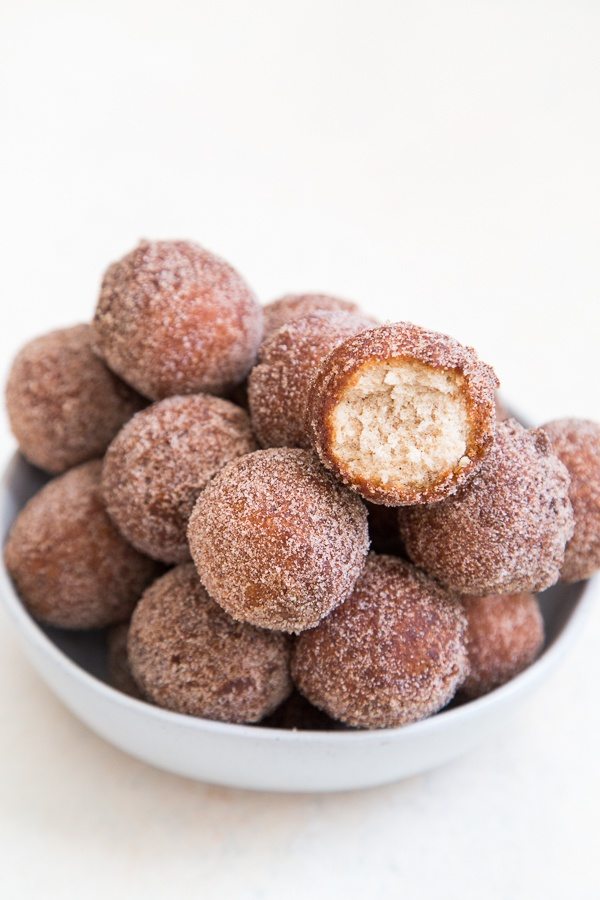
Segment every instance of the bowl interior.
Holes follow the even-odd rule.
[[[95,678],[107,683],[105,632],[101,631],[73,632],[36,624],[52,643],[73,662]],[[12,522],[22,507],[49,479],[49,475],[32,466],[18,452],[9,463],[5,478],[6,501],[7,505],[2,525],[2,542],[4,543]],[[546,629],[546,642],[544,653],[557,640],[580,602],[587,582],[572,585],[559,584],[539,595]]]

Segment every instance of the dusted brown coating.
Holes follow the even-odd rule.
[[[350,598],[315,628],[302,634],[296,642],[292,658],[292,676],[297,687],[314,705],[347,724],[365,728],[394,727],[424,718],[444,707],[452,697],[468,670],[464,639],[465,619],[460,602],[408,563],[393,557],[371,554]]]
[[[263,307],[264,323],[264,335],[265,339],[282,326],[294,320],[316,312],[340,312],[363,317],[365,316],[357,303],[325,294],[313,293],[307,294],[289,294],[270,302]],[[376,324],[375,320],[369,317],[370,324]]]
[[[102,487],[108,512],[124,536],[140,551],[165,562],[180,562],[190,559],[186,533],[188,521],[198,495],[218,470],[231,460],[257,448],[247,414],[231,402],[204,394],[168,398],[152,405],[134,417],[119,433],[108,449],[103,466]]]
[[[260,627],[289,632],[298,632],[314,626],[349,595],[363,566],[368,547],[367,513],[360,499],[334,480],[321,466],[314,455],[300,449],[280,448],[255,452],[230,463],[209,484],[196,503],[188,529],[190,549],[201,579],[210,595],[233,617]]]
[[[144,694],[160,706],[183,713],[228,722],[256,722],[274,710],[288,695],[292,688],[289,670],[290,645],[287,636],[260,630],[233,620],[211,600],[199,580],[192,563],[177,566],[148,588],[136,608],[131,623],[128,642],[128,653],[132,671]]]
[[[569,480],[568,471],[553,452],[547,435],[541,429],[527,430],[511,419],[498,424],[493,449],[471,481],[442,503],[399,509],[399,526],[406,550],[412,561],[449,588],[463,594],[475,595],[542,591],[557,581],[564,557],[564,548],[573,531],[573,515],[568,496]]]
[[[23,602],[34,617],[51,625],[73,629],[98,628],[128,619],[144,589],[158,571],[157,564],[130,546],[120,534],[106,513],[100,495],[101,461],[96,460],[84,464],[52,480],[27,503],[15,521],[5,548],[6,564]]]
[[[469,672],[460,689],[462,694],[470,698],[478,697],[509,681],[526,668],[536,659],[544,644],[544,626],[537,598],[531,593],[463,597],[463,605],[467,619],[467,647],[469,663]]]
[[[323,463],[367,500],[388,505],[407,505],[440,500],[452,493],[471,478],[492,446],[495,421],[495,391],[499,383],[492,369],[478,358],[474,350],[443,334],[427,330],[411,323],[401,322],[361,332],[342,343],[323,359],[312,383],[308,407],[309,428],[314,445]],[[468,414],[469,434],[463,461],[442,472],[429,484],[420,488],[406,486],[401,490],[350,473],[343,460],[336,456],[333,447],[333,411],[361,374],[377,363],[397,360],[410,361],[417,366],[455,373],[462,378],[462,391]]]
[[[107,673],[109,684],[116,689],[138,699],[143,699],[142,694],[132,674],[127,654],[127,644],[129,628],[129,623],[125,622],[114,626],[109,629],[106,637],[107,647]]]
[[[94,320],[95,349],[113,370],[144,395],[154,399],[199,392],[224,395],[243,380],[254,362],[262,334],[262,310],[247,284],[229,264],[196,244],[184,241],[143,241],[131,252],[108,268],[104,277]]]
[[[261,346],[259,361],[250,374],[248,381],[248,399],[253,428],[262,447],[287,446],[310,447],[311,442],[306,423],[307,405],[310,386],[319,363],[340,342],[362,330],[372,327],[370,320],[345,313],[322,312],[295,319],[274,332]]]
[[[566,548],[564,562],[559,576],[562,582],[574,582],[591,577],[600,567],[600,424],[591,421],[576,419],[564,419],[551,422],[542,427],[551,440],[554,451],[566,467],[571,479],[569,495],[574,515],[574,533]]]
[[[112,439],[121,427],[133,414],[144,406],[146,401],[110,371],[93,352],[91,344],[92,330],[89,325],[82,324],[50,332],[27,343],[16,356],[10,371],[6,387],[6,403],[11,427],[23,454],[30,462],[51,473],[57,474],[88,460],[101,456]]]

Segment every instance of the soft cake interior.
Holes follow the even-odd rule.
[[[359,371],[332,413],[333,437],[333,451],[348,473],[373,482],[381,487],[421,488],[436,482],[441,473],[458,465],[465,466],[470,462],[466,454],[469,434],[469,423],[464,392],[464,377],[458,373],[430,367],[414,360],[398,359],[368,363]]]

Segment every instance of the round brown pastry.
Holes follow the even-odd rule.
[[[248,378],[248,402],[254,430],[261,446],[297,446],[307,448],[311,443],[307,428],[306,418],[309,389],[318,365],[331,350],[350,336],[373,326],[368,320],[344,313],[322,312],[296,319],[277,330],[261,346],[259,361]]]
[[[560,574],[561,581],[574,582],[591,577],[600,567],[600,425],[591,421],[576,419],[564,419],[551,422],[542,427],[550,439],[554,450],[568,470],[571,480],[569,495],[574,515],[574,533],[566,548],[564,562]]]
[[[241,408],[221,398],[200,394],[189,396],[168,398],[152,405],[136,415],[119,433],[108,449],[103,466],[102,485],[107,510],[123,535],[139,550],[154,558],[169,563],[186,561],[190,556],[186,533],[188,521],[197,498],[208,482],[227,462],[256,448],[248,416]]]
[[[186,241],[143,241],[136,249],[108,268],[104,277],[94,320],[95,349],[113,370],[144,395],[154,399],[180,394],[203,392],[225,394],[242,381],[253,364],[262,335],[262,309],[249,288],[237,272],[223,260],[197,245]]]
[[[325,294],[313,293],[306,294],[288,294],[263,306],[264,322],[264,334],[266,338],[287,323],[310,314],[318,312],[340,312],[363,317],[364,313],[356,303]],[[371,324],[376,324],[376,320],[369,317]]]
[[[466,675],[467,659],[464,637],[465,619],[460,602],[408,563],[396,558],[371,554],[350,598],[315,628],[302,634],[297,640],[292,657],[292,675],[296,685],[312,704],[345,723],[364,728],[394,727],[427,717],[447,704]]]
[[[316,449],[324,464],[368,500],[385,505],[407,505],[441,500],[469,480],[489,451],[493,441],[497,380],[491,368],[479,360],[474,351],[449,337],[405,322],[363,331],[336,347],[322,362],[312,384],[309,411],[310,428]]]
[[[215,477],[200,496],[191,517],[188,532],[190,548],[201,579],[210,595],[233,617],[260,627],[288,632],[298,632],[314,626],[349,595],[362,569],[368,548],[367,513],[360,499],[334,480],[320,465],[313,454],[297,449],[279,448],[254,452],[231,463]]]
[[[536,659],[544,643],[544,626],[537,598],[531,593],[509,594],[462,598],[467,621],[467,647],[469,663],[469,672],[460,689],[462,694],[470,698],[478,697],[509,681],[526,668]]]
[[[107,673],[109,684],[116,689],[138,699],[142,699],[142,695],[132,674],[127,654],[127,646],[129,627],[129,622],[116,625],[109,629],[106,637],[107,645]]]
[[[7,407],[11,428],[25,457],[32,463],[49,472],[56,474],[90,459],[101,456],[116,433],[131,416],[145,405],[145,401],[108,369],[93,352],[91,344],[92,331],[90,325],[82,324],[44,334],[26,344],[15,358],[7,380],[6,393]]]
[[[288,695],[292,688],[289,670],[290,643],[286,636],[257,629],[231,619],[208,595],[200,583],[192,563],[178,566],[159,579],[146,590],[132,617],[128,641],[128,654],[133,674],[143,693],[160,706],[179,712],[229,722],[256,722],[272,712]]]
[[[399,510],[400,533],[409,557],[416,564],[449,588],[461,594],[477,595],[542,591],[556,582],[563,562],[565,545],[573,533],[573,515],[568,497],[569,477],[566,469],[552,450],[549,439],[541,429],[527,430],[512,419],[498,424],[493,449],[471,481],[444,502]]]
[[[34,617],[50,625],[73,629],[97,628],[127,620],[144,589],[158,571],[156,563],[139,553],[124,540],[106,513],[100,495],[101,460],[94,460],[73,469],[50,482],[29,501],[16,519],[5,547],[6,564],[22,601]]]

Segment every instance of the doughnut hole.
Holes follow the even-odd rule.
[[[509,681],[534,662],[542,648],[544,641],[544,624],[536,596],[530,593],[507,594],[462,598],[467,621],[467,647],[469,663],[469,672],[459,691],[466,697],[475,698],[485,694]]]

